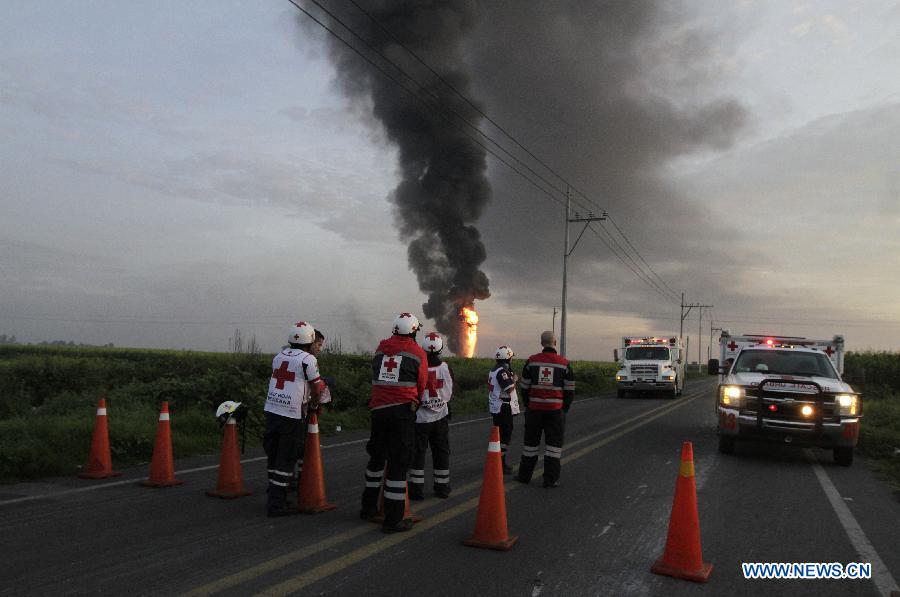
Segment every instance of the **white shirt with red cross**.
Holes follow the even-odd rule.
[[[305,404],[310,400],[310,382],[316,382],[320,377],[317,361],[315,356],[300,349],[286,348],[273,358],[272,371],[264,411],[291,418],[299,419],[303,417]]]
[[[428,423],[440,420],[448,415],[448,408],[447,404],[451,399],[453,388],[453,380],[448,365],[442,362],[439,366],[428,368],[428,381],[420,400],[421,405],[417,412],[416,423]]]

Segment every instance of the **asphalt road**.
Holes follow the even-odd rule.
[[[180,488],[153,489],[136,486],[147,469],[128,470],[121,479],[94,482],[71,478],[0,487],[0,595],[128,594],[133,595],[203,594],[402,595],[508,595],[536,597],[586,595],[890,595],[900,577],[900,503],[860,458],[850,469],[836,466],[828,452],[777,446],[738,446],[736,455],[722,456],[716,450],[713,380],[691,381],[681,399],[597,397],[577,400],[568,416],[561,487],[543,490],[538,474],[528,487],[507,479],[506,500],[510,533],[520,537],[510,553],[475,549],[460,544],[473,531],[490,423],[485,416],[455,418],[451,429],[453,494],[447,501],[431,497],[412,506],[426,518],[407,534],[383,535],[378,526],[357,519],[363,482],[365,433],[339,434],[322,441],[328,497],[339,509],[323,514],[273,519],[264,517],[265,466],[258,452],[248,452],[243,466],[245,482],[255,495],[230,501],[208,498],[204,492],[215,486],[217,457],[176,461],[176,476],[186,481]],[[703,555],[714,567],[707,585],[653,575],[649,568],[663,552],[683,440],[693,442]],[[741,572],[741,562],[872,562],[871,580],[746,580]],[[517,418],[511,455],[517,463],[522,437],[522,417]],[[430,488],[430,463],[426,468],[426,488]]]

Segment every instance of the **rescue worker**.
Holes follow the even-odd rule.
[[[574,399],[574,375],[568,360],[556,352],[556,336],[550,331],[544,331],[541,335],[542,352],[530,356],[524,366],[521,385],[523,401],[526,409],[523,448],[519,469],[516,480],[526,484],[530,482],[537,460],[542,433],[545,441],[543,484],[545,488],[558,486],[561,467],[560,461],[564,435],[565,417]]]
[[[420,325],[416,317],[409,313],[401,313],[394,320],[391,337],[381,341],[372,360],[373,374],[371,396],[368,404],[371,418],[371,433],[366,448],[370,457],[366,471],[366,482],[362,497],[361,519],[371,519],[378,511],[379,486],[384,475],[384,521],[381,530],[386,533],[409,531],[412,527],[412,521],[404,518],[408,469],[414,450],[416,412],[420,397],[426,388],[428,377],[427,357],[415,338]]]
[[[449,402],[452,396],[454,384],[453,376],[448,364],[442,361],[439,355],[443,348],[443,337],[436,332],[431,332],[423,339],[422,346],[427,356],[428,372],[427,384],[420,398],[420,406],[416,414],[415,435],[415,447],[412,465],[409,471],[409,498],[415,500],[424,500],[425,473],[424,469],[426,452],[430,443],[432,455],[434,494],[441,498],[448,498],[451,490],[450,482],[449,409]]]
[[[513,417],[520,412],[518,397],[516,391],[517,375],[511,371],[511,360],[514,355],[512,349],[505,345],[497,348],[495,355],[496,363],[494,368],[489,372],[488,379],[489,395],[488,393],[489,409],[495,426],[499,427],[502,468],[504,474],[511,474],[513,470],[511,465],[507,463],[506,457],[513,430]]]
[[[289,345],[274,357],[265,408],[266,426],[263,443],[268,462],[267,515],[271,517],[298,513],[297,506],[287,504],[287,490],[293,476],[293,468],[298,459],[298,449],[306,428],[306,410],[318,408],[320,397],[325,390],[325,385],[320,376],[313,346],[315,338],[314,328],[311,324],[301,321],[291,327],[288,337]]]

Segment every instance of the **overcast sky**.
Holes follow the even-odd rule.
[[[286,1],[210,1],[140,3],[104,2],[0,3],[0,181],[0,331],[25,343],[59,339],[122,346],[225,350],[236,327],[272,352],[282,345],[288,324],[304,318],[341,340],[344,350],[372,350],[399,310],[421,314],[425,297],[407,263],[407,243],[399,237],[389,196],[398,182],[398,153],[363,97],[349,97],[337,80],[334,42]],[[649,265],[686,301],[715,305],[704,312],[703,359],[711,316],[716,326],[747,333],[778,333],[824,338],[843,333],[850,349],[896,350],[900,344],[900,5],[895,1],[707,1],[629,3],[634,10],[584,9],[584,3],[479,3],[469,4],[453,66],[468,75],[471,98],[539,157],[608,210]],[[563,209],[493,157],[487,159],[492,199],[477,223],[488,255],[481,267],[490,280],[491,298],[475,304],[482,318],[478,354],[488,356],[498,344],[509,344],[522,356],[534,351],[561,298]],[[678,333],[679,306],[637,278],[589,231],[569,259],[569,357],[607,360],[621,335]],[[696,309],[685,323],[696,360]]]

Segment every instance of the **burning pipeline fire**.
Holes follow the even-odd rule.
[[[468,358],[472,358],[475,352],[477,341],[477,327],[479,319],[477,314],[473,307],[461,307],[460,314],[460,336],[462,340],[461,346],[462,350],[462,356]]]

